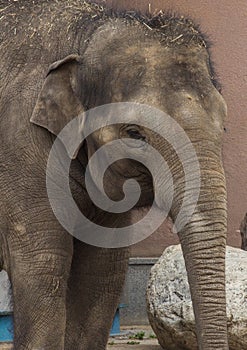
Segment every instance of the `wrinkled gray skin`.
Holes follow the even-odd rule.
[[[45,179],[46,162],[54,138],[67,122],[84,110],[104,103],[127,101],[145,103],[165,111],[180,123],[191,139],[197,152],[201,168],[202,187],[198,204],[190,222],[179,234],[186,263],[196,319],[199,350],[227,350],[224,269],[226,226],[226,199],[225,182],[221,159],[221,142],[223,122],[226,112],[225,103],[210,79],[207,51],[200,40],[193,39],[198,33],[184,46],[175,29],[168,30],[161,43],[159,31],[153,30],[133,19],[118,18],[110,19],[102,12],[79,1],[11,1],[1,0],[0,27],[1,38],[0,123],[1,144],[0,155],[0,199],[0,243],[2,268],[7,270],[13,286],[14,306],[14,349],[85,350],[101,350],[105,349],[112,320],[122,288],[127,265],[128,249],[102,249],[87,245],[76,240],[62,228],[54,216],[47,198]],[[104,214],[91,203],[85,190],[83,176],[87,160],[88,151],[92,153],[100,144],[119,136],[121,130],[117,127],[113,130],[104,129],[90,137],[82,147],[71,167],[71,186],[77,203],[87,216],[102,225],[116,227],[129,224],[129,214],[123,215]],[[121,175],[138,176],[144,191],[139,206],[151,205],[152,192],[150,176],[140,164],[133,167],[129,162],[120,162],[108,171],[109,180],[116,181],[107,190],[114,199],[121,198],[120,184],[124,181]],[[164,141],[147,130],[142,130],[142,135],[166,158],[172,169],[176,191],[170,215],[175,220],[182,199],[183,177],[181,168]],[[165,196],[162,180],[158,192],[161,207]]]
[[[241,241],[241,247],[243,250],[247,250],[247,213],[246,213],[244,218],[241,223],[240,227]]]

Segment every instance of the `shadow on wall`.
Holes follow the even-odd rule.
[[[131,256],[136,257],[159,257],[167,246],[177,244],[179,243],[178,236],[172,232],[172,222],[168,217],[159,229],[154,232],[151,236],[135,245],[131,246]],[[133,210],[133,217],[132,221],[135,222],[139,220],[146,215],[147,209],[140,209],[136,210]]]

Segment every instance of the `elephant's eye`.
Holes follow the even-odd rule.
[[[127,132],[128,136],[131,138],[143,141],[145,141],[146,138],[137,130],[135,129],[128,129]]]

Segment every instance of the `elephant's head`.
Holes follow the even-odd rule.
[[[201,187],[198,202],[188,204],[196,207],[189,221],[179,232],[188,273],[197,324],[197,335],[202,349],[227,349],[224,277],[224,263],[226,228],[226,194],[224,174],[221,157],[221,143],[226,107],[225,102],[215,86],[208,53],[204,39],[198,31],[185,21],[179,26],[176,21],[164,22],[163,26],[170,26],[167,35],[161,28],[153,30],[138,22],[128,23],[124,20],[115,20],[98,29],[94,34],[85,52],[80,55],[73,54],[51,65],[34,110],[31,121],[57,135],[69,121],[84,111],[102,105],[119,102],[132,102],[149,105],[170,115],[184,130],[193,144],[200,166]],[[185,177],[182,165],[168,141],[160,137],[159,133],[142,125],[140,115],[133,115],[132,119],[122,120],[120,124],[102,127],[87,138],[85,148],[89,157],[100,147],[109,142],[120,138],[129,148],[130,154],[135,153],[141,159],[146,158],[145,142],[155,148],[166,160],[172,172],[174,185],[174,196],[170,212],[171,217],[176,220],[183,202],[185,187]],[[106,172],[106,192],[114,201],[123,197],[122,187],[125,180],[131,178],[139,180],[143,193],[138,205],[150,205],[153,199],[152,177],[149,170],[139,162],[128,159],[121,159],[113,164]],[[165,206],[167,197],[166,172],[159,171],[156,180],[157,203],[160,207]],[[189,197],[194,189],[194,180],[192,175],[186,190]],[[186,155],[188,145],[184,144],[178,152]],[[189,153],[186,159],[187,166],[193,168]],[[165,123],[159,126],[169,131],[170,126]],[[84,120],[85,125],[92,122],[90,116]],[[138,148],[133,140],[141,142]],[[157,115],[152,115],[154,123]]]

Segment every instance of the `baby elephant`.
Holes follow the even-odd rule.
[[[163,13],[144,16],[133,12],[115,13],[98,5],[79,0],[15,0],[0,0],[0,73],[0,132],[1,136],[0,165],[0,267],[8,272],[12,284],[14,303],[14,349],[19,350],[105,350],[112,321],[122,290],[128,263],[128,246],[151,234],[155,227],[158,213],[169,213],[180,239],[187,269],[196,321],[198,345],[200,350],[228,350],[225,290],[226,198],[225,180],[221,153],[223,126],[227,106],[218,90],[209,55],[207,42],[196,26],[188,18],[167,16]],[[131,208],[151,207],[149,214],[140,226],[131,224]]]

